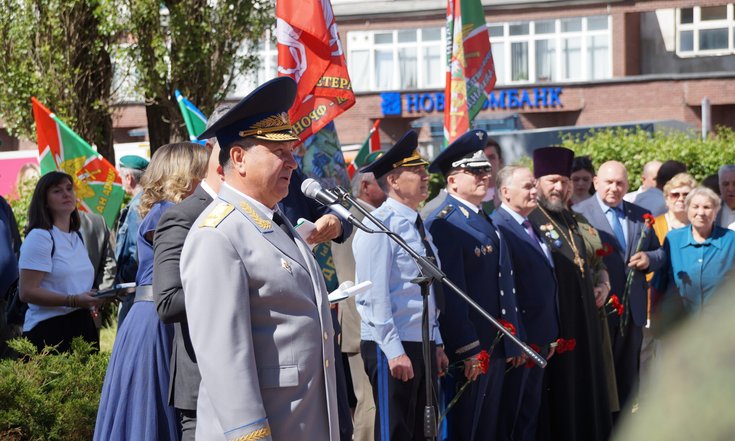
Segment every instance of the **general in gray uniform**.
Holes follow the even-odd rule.
[[[225,173],[225,181],[218,196],[193,225],[182,250],[181,271],[190,334],[202,379],[198,397],[196,438],[203,440],[335,440],[339,439],[334,368],[333,332],[326,290],[320,271],[307,246],[295,233],[289,222],[278,212],[277,203],[287,194],[291,172],[297,167],[292,155],[295,138],[287,114],[296,93],[296,84],[289,78],[281,77],[264,84],[235,106],[200,137],[207,139],[215,134],[221,147],[220,161]]]

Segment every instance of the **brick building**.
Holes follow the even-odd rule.
[[[600,1],[483,0],[499,82],[487,106],[478,116],[474,124],[493,133],[512,157],[554,140],[561,131],[585,130],[591,126],[643,126],[655,131],[659,126],[702,128],[702,104],[705,97],[710,103],[709,127],[735,126],[735,13],[732,1]],[[420,129],[422,145],[436,147],[441,143],[444,75],[444,27],[446,19],[446,1],[410,1],[406,0],[380,1],[332,0],[357,97],[357,104],[336,121],[341,142],[352,145],[362,142],[374,119],[382,117],[381,134],[385,145],[411,127]]]
[[[735,126],[735,3],[719,0],[682,1],[637,0],[482,0],[492,43],[498,83],[486,107],[476,118],[475,126],[486,129],[498,139],[511,158],[557,139],[560,132],[582,131],[595,126],[640,126],[655,131],[659,126],[702,128],[702,100],[709,99],[709,126]],[[417,128],[425,153],[431,155],[442,143],[446,0],[332,0],[351,77],[358,102],[335,121],[340,141],[348,152],[363,142],[375,119],[381,118],[381,140],[387,146],[409,128]],[[145,113],[139,97],[130,96],[114,110],[115,143],[145,141]],[[276,75],[276,44],[269,38],[260,47],[262,66],[256,77],[242,79],[230,98],[240,98],[256,85]],[[18,142],[0,128],[0,151],[34,147],[32,143]]]

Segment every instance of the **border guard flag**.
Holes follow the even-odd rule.
[[[203,143],[196,138],[206,129],[207,123],[207,117],[191,102],[180,93],[179,90],[175,90],[175,96],[184,120],[189,136],[191,142]]]
[[[340,41],[330,0],[276,0],[278,55],[278,71],[280,76],[290,76],[298,83],[297,95],[289,114],[294,131],[302,141],[318,131],[355,103],[355,99],[347,69],[342,45]]]
[[[367,137],[353,160],[350,164],[348,168],[349,177],[352,178],[357,170],[362,166],[370,154],[381,149],[381,144],[379,131],[379,127],[381,120],[377,119],[374,123],[373,127],[371,128]]]
[[[444,130],[445,146],[470,129],[471,123],[479,112],[496,82],[496,74],[492,56],[488,30],[485,21],[484,11],[480,0],[447,0],[447,65],[445,91]]]
[[[41,174],[45,174],[51,171],[61,171],[70,175],[73,179],[78,206],[80,210],[99,214],[103,216],[107,225],[112,226],[122,204],[124,193],[120,177],[114,166],[101,156],[84,140],[34,97],[31,97],[36,126]]]

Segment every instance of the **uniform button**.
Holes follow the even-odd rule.
[[[511,268],[510,273],[511,277],[513,275],[513,271]]]
[[[501,314],[504,315],[506,314],[506,310],[504,308],[501,310]]]
[[[526,310],[522,310],[522,313],[525,314],[526,314]]]
[[[518,308],[516,306],[515,308],[515,312],[518,312]]]
[[[328,339],[328,333],[325,331],[323,335],[324,336],[324,340],[327,341]]]
[[[501,278],[502,277],[502,273],[499,272],[498,274],[498,278]]]
[[[504,291],[502,290],[500,290],[500,295],[503,296],[504,295]]]
[[[698,262],[701,263],[703,262],[703,259],[698,259]]]
[[[512,290],[513,294],[517,293],[516,292],[516,290],[514,287]]]
[[[330,360],[326,359],[324,365],[325,363],[325,368],[328,368],[329,366],[329,361]]]

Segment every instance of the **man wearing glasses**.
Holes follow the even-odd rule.
[[[510,255],[506,242],[481,206],[490,184],[493,170],[483,151],[487,143],[487,134],[481,130],[471,130],[460,137],[438,155],[428,170],[442,173],[446,181],[447,198],[427,218],[427,225],[437,247],[442,267],[447,276],[493,317],[505,321],[521,332]],[[449,413],[447,419],[451,440],[494,440],[496,434],[505,369],[521,365],[524,360],[518,347],[504,339],[495,344],[498,333],[496,329],[454,293],[447,293],[439,320],[447,354],[451,366],[460,366],[443,379],[444,398],[448,403],[466,382],[472,382]],[[482,350],[492,352],[487,372],[483,374],[480,354]]]

